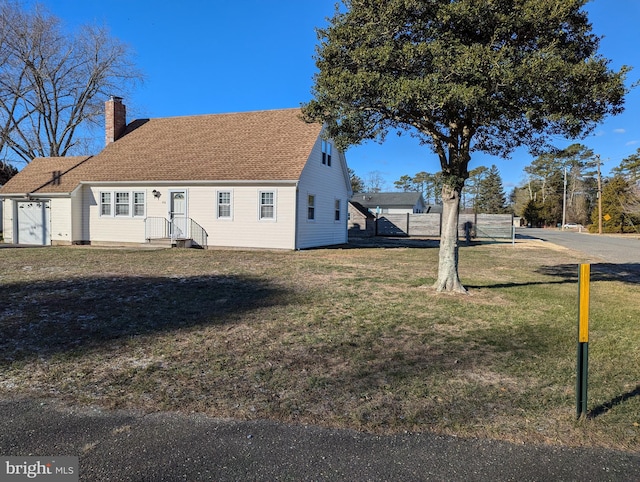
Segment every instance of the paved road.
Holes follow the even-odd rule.
[[[640,235],[621,236],[597,235],[574,231],[562,231],[558,229],[545,229],[523,228],[517,230],[516,236],[522,238],[530,237],[546,241],[581,252],[590,257],[598,257],[609,263],[624,264],[640,263]]]
[[[180,415],[169,413],[145,415],[136,412],[68,409],[49,402],[0,400],[0,456],[80,456],[80,481],[270,481],[284,480],[307,481],[579,481],[640,481],[640,455],[600,449],[576,449],[561,447],[519,445],[487,440],[469,440],[426,434],[407,434],[381,437],[352,431],[300,426],[289,426],[267,421],[243,422],[214,419],[199,415]]]

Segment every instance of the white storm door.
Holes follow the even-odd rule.
[[[184,238],[188,238],[187,221],[187,192],[183,190],[184,191],[170,191],[170,206],[169,210],[170,232],[171,239]]]

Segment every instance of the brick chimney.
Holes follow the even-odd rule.
[[[107,145],[116,141],[124,132],[126,125],[126,108],[122,101],[122,97],[112,96],[105,104],[105,122],[106,144]]]

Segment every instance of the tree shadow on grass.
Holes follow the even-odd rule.
[[[404,237],[382,236],[369,237],[359,236],[350,236],[347,245],[338,245],[337,248],[348,249],[377,248],[439,248],[440,244],[440,239],[436,237]],[[484,238],[474,238],[468,243],[460,239],[460,248],[466,248],[483,245],[496,244],[512,245],[511,239]]]
[[[439,239],[428,238],[390,237],[377,236],[373,237],[362,237],[350,236],[347,245],[339,245],[340,248],[345,249],[380,248],[439,248]]]
[[[204,276],[198,277],[106,277],[76,278],[58,281],[6,284],[0,294],[0,325],[3,335],[0,341],[0,364],[36,357],[49,357],[57,353],[65,353],[78,349],[95,348],[115,340],[203,325],[234,323],[240,313],[289,302],[290,292],[268,284],[264,280],[233,276]]]
[[[472,289],[485,288],[507,288],[521,286],[546,285],[573,283],[577,283],[578,277],[579,264],[559,264],[540,267],[534,272],[555,278],[547,280],[523,282],[519,282],[497,283],[485,285],[473,285],[465,284],[465,287]],[[596,263],[591,265],[590,281],[618,281],[635,284],[640,283],[640,263],[614,264],[616,263]]]
[[[611,263],[593,263],[590,268],[591,272],[590,281],[619,281],[631,283],[640,283],[640,263],[623,263],[619,264]],[[546,275],[555,276],[567,281],[573,282],[577,282],[579,266],[578,264],[561,264],[563,265],[548,266],[542,267],[536,271]]]

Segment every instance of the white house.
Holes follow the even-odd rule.
[[[322,126],[301,121],[299,109],[293,109],[136,120],[127,125],[124,106],[120,98],[115,97],[106,102],[106,148],[93,157],[36,158],[0,189],[0,201],[4,202],[4,242],[36,245],[63,244],[137,245],[165,237],[176,244],[228,247],[298,249],[347,243],[347,203],[352,193],[344,155],[321,136]]]

